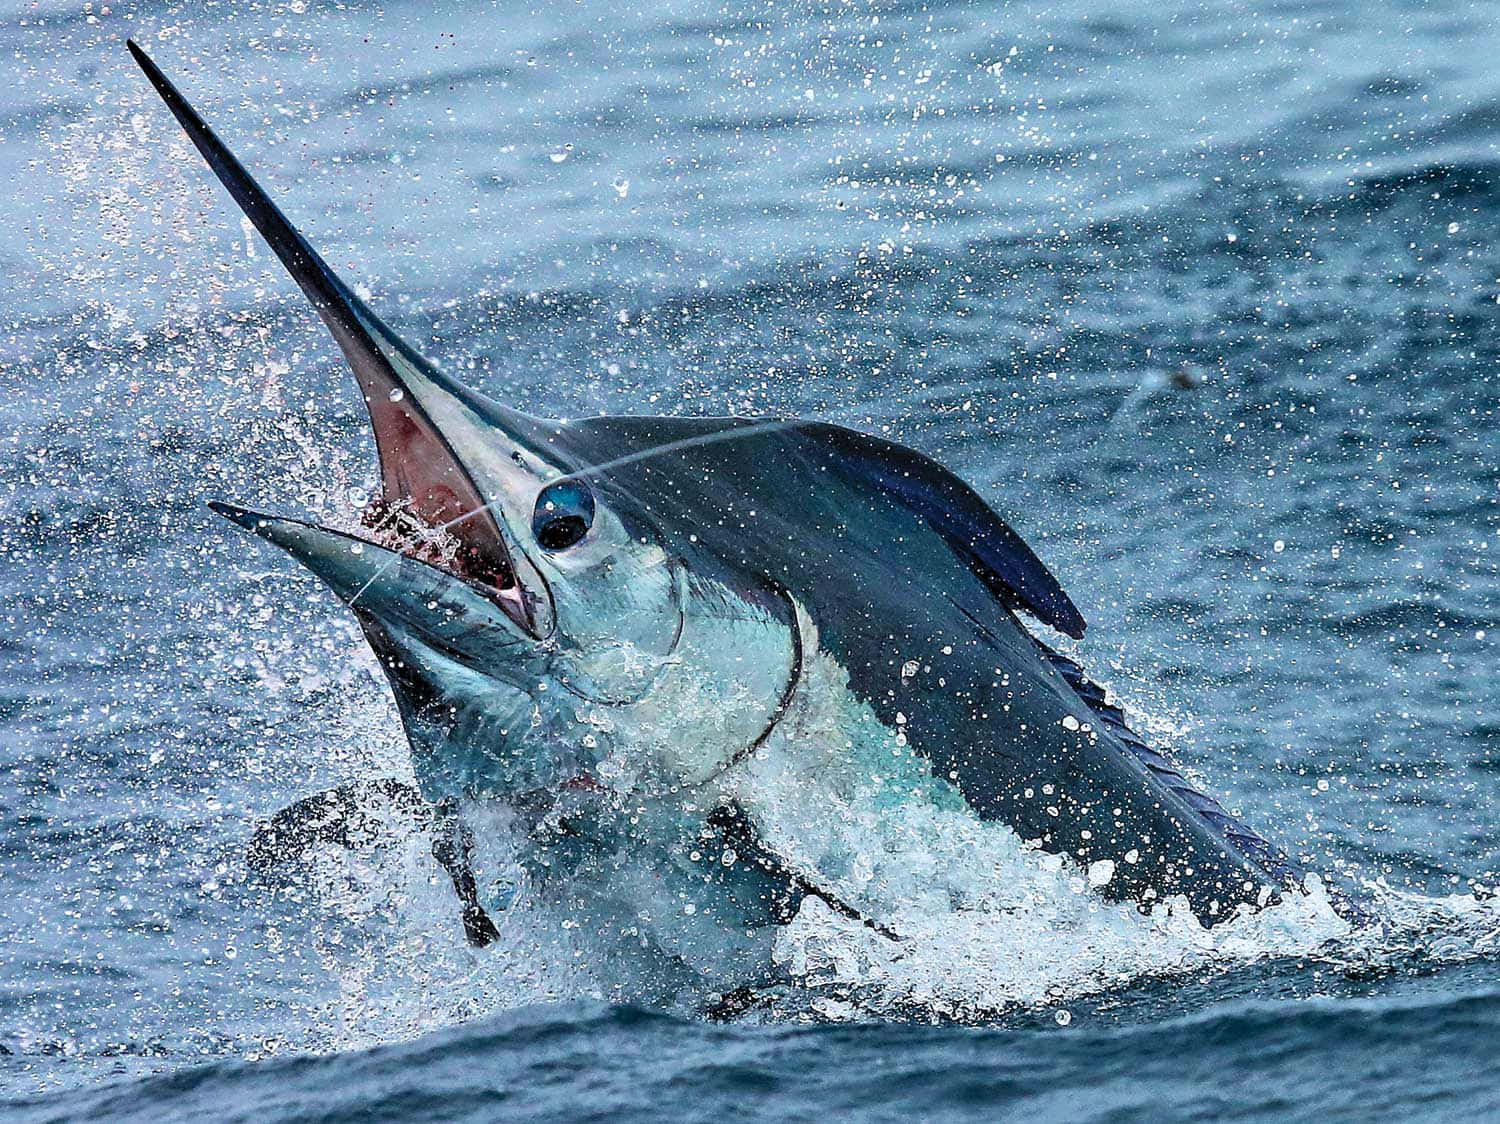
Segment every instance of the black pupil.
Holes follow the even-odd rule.
[[[595,511],[594,497],[587,486],[577,480],[567,480],[556,483],[545,490],[538,496],[533,519],[533,532],[538,543],[544,550],[555,551],[566,549],[578,543],[590,531]]]
[[[549,518],[536,529],[536,536],[540,545],[546,550],[559,550],[572,546],[584,537],[588,530],[588,524],[579,515],[563,515]]]

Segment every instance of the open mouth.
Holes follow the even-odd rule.
[[[482,507],[463,511],[449,492],[450,502],[418,505],[412,498],[378,499],[367,506],[361,514],[362,536],[373,544],[442,571],[473,586],[501,608],[524,632],[536,636],[533,600],[519,582],[511,556],[497,528],[487,528],[488,514]]]
[[[368,504],[360,514],[360,524],[370,541],[394,552],[480,584],[487,584],[498,590],[508,589],[515,584],[515,575],[507,557],[500,560],[500,565],[480,565],[479,554],[441,524],[435,525],[416,515],[409,500],[390,502],[381,499]]]
[[[515,569],[502,542],[497,542],[487,551],[453,533],[450,527],[425,521],[414,512],[410,501],[403,500],[392,503],[381,500],[368,505],[361,515],[361,524],[371,541],[404,556],[412,558],[503,595],[517,588]]]
[[[383,324],[327,265],[179,91],[135,43],[129,43],[131,53],[217,177],[311,301],[345,355],[361,389],[373,426],[382,479],[382,499],[365,514],[364,524],[375,543],[436,566],[485,593],[528,635],[540,639],[552,620],[539,578],[523,564],[519,568],[538,588],[532,591],[518,578],[518,554],[507,544],[501,523],[483,497],[465,465],[429,412],[419,401],[421,388],[452,405],[464,396]]]

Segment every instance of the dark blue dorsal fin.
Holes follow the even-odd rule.
[[[1105,690],[1089,679],[1079,663],[1036,640],[1041,652],[1074,691],[1089,707],[1103,726],[1146,766],[1162,785],[1185,802],[1238,850],[1272,877],[1286,885],[1300,884],[1303,873],[1282,850],[1251,829],[1214,799],[1193,786],[1181,773],[1169,757],[1145,743],[1127,724],[1123,710],[1107,701]]]
[[[567,424],[559,433],[583,440],[577,451],[580,468],[607,459],[599,456],[598,440],[608,438],[608,456],[631,455],[634,460],[703,443],[733,441],[735,448],[722,453],[726,463],[735,458],[781,462],[795,449],[809,464],[837,472],[852,485],[899,504],[917,516],[972,568],[994,596],[1009,608],[1023,610],[1074,639],[1081,638],[1087,624],[1062,587],[1024,541],[966,483],[931,458],[899,444],[836,425],[798,420],[758,420],[732,417],[686,418],[614,415],[581,419]]]
[[[1082,637],[1087,624],[1063,588],[1021,537],[1006,524],[969,485],[933,459],[899,444],[831,424],[807,423],[799,431],[835,454],[835,464],[848,473],[880,486],[888,496],[918,515],[960,555],[1007,607],[1022,609],[1044,623],[1075,639]]]

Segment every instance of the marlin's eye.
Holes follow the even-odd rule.
[[[595,501],[589,486],[578,480],[566,479],[547,486],[539,495],[534,509],[532,530],[536,540],[546,551],[560,551],[574,546],[587,534],[593,523],[595,512]]]

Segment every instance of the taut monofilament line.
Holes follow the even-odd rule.
[[[563,481],[576,480],[586,482],[614,469],[692,448],[745,439],[751,436],[793,429],[805,423],[797,419],[775,419],[736,427],[729,430],[668,442],[581,469],[577,469],[548,481],[549,486]],[[474,510],[447,522],[429,526],[433,532],[444,532],[484,513],[494,514],[500,510],[500,500],[489,500]],[[395,557],[383,564],[347,603],[352,608],[363,593],[398,561],[408,555],[396,553]]]

